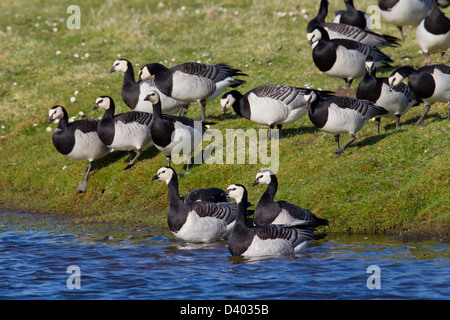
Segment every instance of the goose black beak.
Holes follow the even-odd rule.
[[[48,124],[54,121],[54,119],[50,118],[48,120]]]
[[[96,103],[93,108],[93,110],[95,110],[99,108],[98,104]]]
[[[110,73],[112,73],[116,71],[115,67],[114,65],[110,71]]]
[[[150,97],[148,94],[144,99],[144,101],[150,101]]]
[[[256,180],[252,183],[252,186],[255,186],[259,184],[259,180],[258,179],[254,179]]]
[[[311,47],[312,47],[313,42],[312,41],[308,41],[308,46]]]
[[[158,175],[154,175],[152,178],[152,180],[158,180],[159,178],[159,176]]]

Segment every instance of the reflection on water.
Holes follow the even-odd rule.
[[[226,241],[207,244],[191,244],[177,240],[165,229],[159,230],[115,228],[105,225],[81,225],[49,215],[36,215],[21,213],[0,212],[0,299],[7,299],[286,299],[450,299],[448,284],[450,280],[448,244],[435,241],[401,242],[389,237],[377,236],[353,236],[334,234],[312,245],[302,255],[283,257],[246,258],[230,256]],[[374,265],[379,268],[380,289],[369,289],[367,283],[372,274],[367,268]],[[80,289],[69,289],[67,283],[76,277],[67,269],[74,265],[79,267]]]

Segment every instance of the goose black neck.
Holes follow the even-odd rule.
[[[63,113],[63,117],[60,120],[58,124],[58,128],[62,129],[67,128],[69,124],[68,121],[68,115],[67,111],[63,108],[62,109]]]
[[[160,99],[157,103],[153,104],[153,118],[158,119],[162,119],[162,112],[161,103]]]
[[[248,205],[248,196],[247,191],[244,191],[244,193],[241,200],[237,203],[238,210],[236,218],[236,226],[243,227],[247,227],[246,222],[246,213]]]
[[[275,195],[277,191],[278,183],[277,179],[275,175],[271,175],[271,180],[262,196],[260,201],[271,202],[275,201],[274,200]]]
[[[168,188],[169,206],[171,210],[172,208],[174,212],[177,212],[179,207],[181,207],[183,204],[179,195],[178,179],[177,178],[176,174],[174,174],[168,184]]]
[[[102,118],[102,120],[110,120],[114,118],[115,110],[115,104],[113,100],[110,100],[110,107],[107,109],[106,109],[104,114]]]
[[[137,84],[136,80],[135,82],[134,70],[132,64],[129,62],[127,62],[127,69],[124,74],[124,78],[123,85]]]

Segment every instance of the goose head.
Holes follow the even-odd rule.
[[[238,91],[234,90],[224,94],[221,99],[220,102],[222,109],[222,114],[225,114],[227,110],[233,106],[237,100],[240,94]]]
[[[166,182],[166,184],[169,184],[170,180],[175,176],[176,178],[176,173],[174,169],[170,167],[163,167],[159,169],[156,175],[152,177],[152,180],[161,180]]]
[[[118,71],[123,72],[125,73],[128,69],[128,64],[130,63],[128,60],[124,59],[119,59],[115,61],[114,61],[112,69],[111,68],[110,73],[112,73]]]
[[[369,75],[373,75],[376,67],[375,61],[372,56],[368,56],[367,58],[366,56],[365,66],[366,70]]]
[[[264,170],[262,170],[256,174],[256,177],[252,185],[253,186],[259,185],[262,184],[269,184],[271,181],[271,176],[275,174],[270,170],[266,169]]]
[[[311,104],[319,98],[317,93],[313,90],[309,90],[304,94],[304,98],[306,102],[306,106],[308,110],[311,106]]]
[[[113,104],[113,99],[108,96],[102,96],[98,98],[97,97],[95,104],[93,108],[93,110],[98,109],[103,109],[107,110],[110,109]]]
[[[239,184],[232,184],[227,188],[226,193],[227,196],[232,198],[235,199],[237,203],[240,203],[244,197],[244,196],[246,193],[247,192],[244,186]]]
[[[152,104],[156,104],[161,101],[160,100],[159,94],[156,91],[152,90],[148,92],[148,93],[144,99],[144,101],[150,101]]]
[[[138,81],[143,81],[148,79],[152,76],[157,74],[161,72],[169,70],[168,68],[163,65],[159,63],[151,63],[145,65],[139,70],[138,77]]]
[[[320,40],[325,39],[329,39],[328,35],[325,29],[321,27],[316,27],[309,33],[307,33],[308,46],[313,48],[317,45]]]
[[[59,105],[54,105],[49,111],[49,116],[48,123],[50,123],[56,120],[59,120],[63,118],[64,116],[64,107],[63,107]]]

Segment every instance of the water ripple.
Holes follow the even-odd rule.
[[[230,256],[226,241],[209,244],[189,244],[174,239],[169,233],[156,230],[113,230],[104,226],[84,230],[81,226],[47,216],[38,216],[20,213],[0,212],[0,299],[272,299],[449,299],[448,284],[450,280],[448,244],[429,241],[405,243],[386,237],[331,235],[324,241],[313,245],[302,255],[286,257],[268,257],[252,259]],[[371,274],[366,271],[370,265],[377,265],[381,271],[380,277],[381,289],[370,290],[367,286],[367,281]],[[71,274],[66,269],[72,265],[78,266],[81,272],[80,289],[69,289],[66,284]]]

